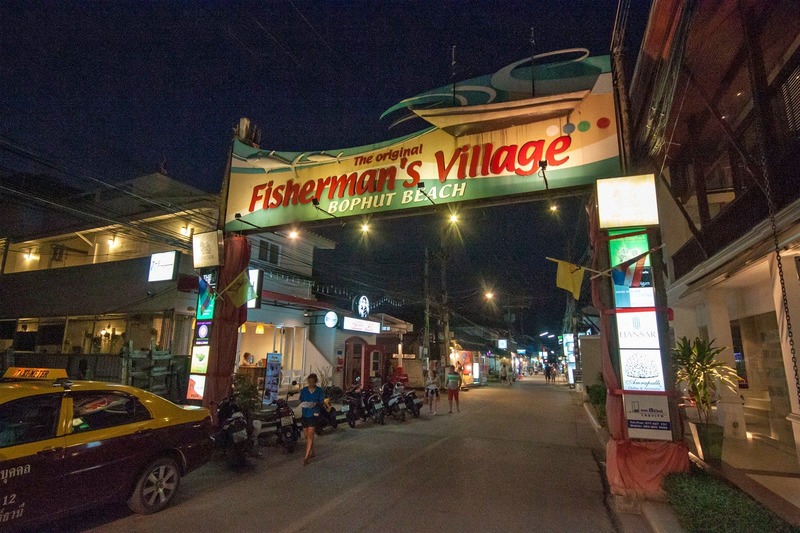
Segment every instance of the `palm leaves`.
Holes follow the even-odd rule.
[[[713,346],[713,340],[708,342],[696,337],[693,342],[683,336],[672,351],[674,369],[677,381],[682,381],[686,382],[689,394],[695,403],[701,423],[708,423],[711,406],[720,384],[724,385],[732,391],[736,390],[738,377],[735,370],[716,357],[726,349]]]

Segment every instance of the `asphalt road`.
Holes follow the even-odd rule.
[[[277,531],[508,531],[593,532],[620,531],[620,524],[606,507],[601,472],[602,449],[578,397],[564,385],[547,385],[539,377],[522,380],[510,387],[497,385],[462,392],[461,413],[447,414],[446,399],[441,401],[438,416],[423,415],[403,422],[388,420],[386,426],[359,423],[355,430],[345,426],[318,439],[317,456],[308,467],[302,465],[302,452],[287,454],[275,447],[261,447],[263,457],[251,460],[251,469],[233,473],[223,462],[216,461],[185,477],[173,507],[150,516],[131,515],[123,505],[113,505],[64,519],[50,526],[48,531],[144,532]]]

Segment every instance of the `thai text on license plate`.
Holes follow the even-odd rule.
[[[343,406],[342,404],[341,412],[345,413],[349,411],[349,405],[345,404]]]
[[[294,421],[292,417],[291,416],[287,416],[282,418],[281,417],[280,424],[284,426],[289,426],[293,425]]]
[[[376,402],[374,405],[375,409],[383,409],[383,407],[384,407],[382,402]]]

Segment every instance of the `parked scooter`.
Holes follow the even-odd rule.
[[[400,383],[396,383],[395,388],[403,396],[403,400],[407,408],[414,418],[418,418],[420,416],[423,400],[417,397],[416,392],[412,390],[406,391],[404,386]]]
[[[363,397],[360,382],[360,378],[356,378],[356,383],[345,391],[345,395],[342,407],[342,410],[345,414],[348,425],[352,428],[355,428],[356,420],[360,418],[366,421],[367,413],[363,401]]]
[[[253,443],[249,437],[247,420],[242,412],[231,396],[219,402],[217,413],[218,430],[215,437],[218,446],[225,456],[229,464],[233,467],[240,467],[246,464],[246,459],[252,448]]]
[[[316,433],[320,434],[325,427],[331,427],[334,431],[338,426],[338,411],[332,406],[329,398],[325,398],[323,404],[320,408],[319,415],[317,418]]]
[[[406,405],[403,396],[397,386],[403,387],[399,383],[392,386],[392,383],[385,383],[381,389],[381,394],[383,402],[389,415],[404,422],[406,418]]]
[[[386,409],[380,395],[374,392],[370,386],[367,386],[362,392],[362,397],[364,398],[365,410],[367,416],[371,418],[377,423],[384,425],[385,421]]]
[[[262,421],[262,427],[274,424],[276,428],[275,433],[278,444],[282,446],[286,452],[293,453],[300,438],[300,430],[293,410],[288,404],[288,398],[298,392],[291,389],[297,385],[297,381],[292,381],[292,387],[288,390],[285,398],[278,398],[276,402],[276,408]],[[258,436],[261,441],[268,437],[268,431],[262,431]]]

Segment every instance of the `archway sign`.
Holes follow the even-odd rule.
[[[394,124],[418,116],[431,125],[415,134],[366,146],[319,151],[288,152],[250,146],[238,140],[234,140],[227,194],[225,231],[247,232],[327,219],[382,214],[440,204],[492,199],[544,191],[546,187],[559,189],[589,185],[599,178],[620,175],[618,132],[609,56],[590,57],[585,49],[571,49],[543,54],[534,69],[535,91],[532,95],[530,58],[516,62],[494,73],[433,90],[405,100],[387,110],[382,117],[404,113]],[[545,182],[539,167],[546,160]]]

